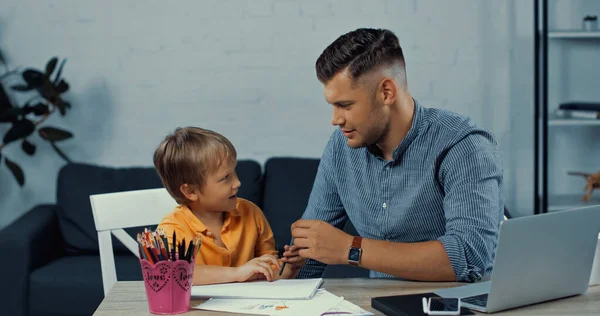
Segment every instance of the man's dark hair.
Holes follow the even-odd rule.
[[[397,37],[394,33],[386,29],[379,29],[361,28],[345,34],[338,38],[326,48],[317,60],[315,65],[318,79],[323,83],[326,83],[340,71],[348,67],[350,73],[353,78],[357,78],[361,75],[370,71],[379,66],[388,65],[399,62],[404,69],[405,65],[404,56]]]

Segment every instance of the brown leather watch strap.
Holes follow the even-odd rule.
[[[362,242],[362,237],[358,236],[354,236],[350,249],[350,254],[348,260],[348,264],[352,265],[353,266],[358,266],[359,264],[360,259],[362,255],[362,250],[361,246]],[[353,251],[358,251],[358,256],[352,255]]]
[[[351,247],[354,248],[361,248],[362,238],[363,237],[358,236],[354,236]]]

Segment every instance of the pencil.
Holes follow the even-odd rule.
[[[288,262],[284,262],[279,273],[279,276],[281,276],[287,263]],[[290,247],[292,246],[294,242],[294,238],[292,237],[289,245]]]
[[[195,259],[199,252],[200,248],[201,244],[202,246],[202,241],[201,236],[198,236],[195,241],[196,246],[195,251],[193,255],[193,259],[195,262]]]
[[[142,249],[142,245],[138,242],[138,247],[139,253],[141,258],[144,259],[148,260],[145,254]]]
[[[175,262],[176,260],[176,233],[174,229],[173,233],[172,242],[173,246],[171,250],[172,256],[172,261]]]
[[[190,240],[189,243],[188,247],[185,254],[185,258],[184,259],[189,262],[191,262],[191,256],[193,249],[193,240]]]
[[[161,235],[162,241],[163,242],[166,252],[167,258],[170,258],[170,250],[168,240],[164,234],[164,231],[162,237]]]

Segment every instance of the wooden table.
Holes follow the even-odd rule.
[[[325,279],[322,287],[335,295],[342,296],[347,300],[377,315],[383,314],[371,307],[371,297],[421,293],[430,292],[436,289],[456,286],[462,283],[445,282],[441,283],[431,282],[413,282],[393,280],[371,279]],[[490,315],[600,315],[600,286],[592,286],[585,294],[496,313]],[[100,316],[109,315],[122,316],[150,315],[148,308],[143,281],[120,281],[115,284],[94,314]],[[231,313],[222,313],[197,310],[192,310],[184,315],[235,315]],[[202,303],[204,300],[192,300],[192,306]]]

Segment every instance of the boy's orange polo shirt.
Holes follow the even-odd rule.
[[[271,254],[277,256],[273,233],[262,211],[254,203],[238,197],[235,210],[226,213],[223,227],[221,231],[221,239],[227,248],[216,245],[210,231],[206,227],[191,211],[187,206],[180,205],[175,208],[174,212],[164,217],[158,227],[163,229],[171,245],[173,232],[175,230],[177,240],[182,241],[184,237],[187,243],[202,234],[202,244],[196,260],[196,264],[237,267],[246,263],[250,260],[265,254]]]

